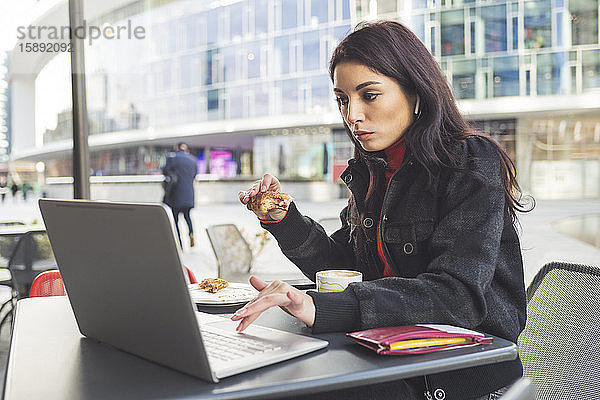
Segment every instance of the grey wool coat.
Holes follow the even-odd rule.
[[[314,281],[316,272],[324,269],[343,268],[363,271],[364,281],[351,284],[343,293],[309,293],[317,306],[313,332],[341,331],[345,332],[378,327],[426,323],[450,324],[489,333],[515,342],[526,323],[526,301],[520,243],[513,222],[506,211],[499,157],[492,143],[484,137],[473,135],[457,142],[454,153],[459,158],[458,169],[444,169],[433,185],[429,184],[426,172],[407,151],[402,164],[390,180],[381,210],[366,210],[363,220],[349,215],[347,206],[341,213],[342,228],[328,237],[321,226],[310,218],[301,215],[293,202],[284,219],[279,223],[263,225],[277,240],[284,254]],[[422,380],[430,393],[443,391],[446,399],[467,399],[482,396],[517,380],[522,374],[522,365],[518,360],[429,376]],[[359,210],[363,207],[369,180],[369,171],[361,162],[351,158],[348,167],[341,176],[354,196]],[[369,225],[367,251],[359,254],[355,240],[357,224]],[[377,221],[379,221],[384,257],[396,277],[383,277],[383,265],[377,253]]]

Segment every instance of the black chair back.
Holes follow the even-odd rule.
[[[10,270],[15,287],[19,293],[19,298],[27,297],[31,284],[35,278],[40,272],[57,268],[57,266],[47,234],[45,230],[30,231],[21,236],[15,247],[8,263],[8,269]]]

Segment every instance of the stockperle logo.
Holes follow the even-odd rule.
[[[99,39],[112,40],[141,40],[146,38],[146,31],[144,27],[139,25],[133,26],[132,21],[128,20],[122,24],[116,25],[106,23],[101,26],[92,25],[88,25],[87,21],[83,19],[83,25],[74,27],[68,26],[47,26],[43,25],[17,26],[17,39],[24,41],[29,40],[39,42],[44,40],[65,41],[73,38],[82,39],[86,39],[89,45],[92,45],[94,41]]]

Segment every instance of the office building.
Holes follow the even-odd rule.
[[[600,53],[598,0],[528,0],[510,1],[480,0],[324,0],[134,1],[113,0],[90,8],[86,16],[88,27],[97,26],[108,32],[123,32],[122,38],[88,40],[85,50],[91,165],[95,175],[134,174],[156,174],[173,143],[186,140],[197,154],[199,172],[222,178],[250,178],[269,171],[288,179],[315,179],[334,182],[352,151],[333,98],[326,64],[333,49],[358,21],[377,18],[396,19],[408,25],[434,54],[448,78],[462,110],[473,125],[500,140],[516,161],[522,186],[538,197],[600,197]],[[13,125],[24,135],[13,139],[12,159],[45,161],[47,176],[71,175],[70,144],[71,127],[69,53],[59,52],[53,57],[28,54],[19,51],[19,43],[12,52]],[[68,23],[66,1],[42,16],[34,25],[62,26]],[[144,29],[140,39],[129,34],[137,28]]]

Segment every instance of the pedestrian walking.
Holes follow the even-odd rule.
[[[8,184],[7,180],[5,176],[0,176],[0,194],[3,204],[5,201],[6,195],[8,191]]]
[[[19,190],[19,185],[15,182],[14,181],[11,185],[10,190],[11,188],[11,194],[13,199],[16,199],[17,194]]]
[[[175,153],[169,154],[167,157],[163,172],[165,178],[163,202],[171,208],[180,245],[183,249],[180,230],[178,224],[179,214],[182,213],[187,224],[189,232],[190,247],[194,247],[195,244],[193,232],[193,226],[190,214],[191,209],[194,207],[194,189],[193,184],[197,172],[196,159],[189,153],[189,146],[185,143],[179,143],[175,148]]]

